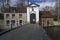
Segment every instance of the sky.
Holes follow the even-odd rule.
[[[57,0],[29,0],[29,2],[55,2]],[[19,2],[21,0],[10,0],[13,2]],[[25,1],[26,1],[27,0],[25,0]]]
[[[39,3],[40,7],[42,7],[42,8],[46,6],[54,6],[56,2],[56,0],[29,0],[29,2],[38,3]],[[10,0],[10,5],[14,7],[18,5],[16,4],[21,1],[19,0]],[[1,7],[2,0],[0,0],[0,5]],[[4,0],[4,1],[5,1],[6,0]],[[26,1],[27,0],[25,0],[25,1]]]
[[[29,0],[29,2],[40,3],[38,4],[42,7],[49,6],[54,6],[56,2],[56,0]],[[17,3],[21,1],[19,0],[11,0],[11,6],[16,6]],[[25,0],[25,1],[26,1],[27,0]]]
[[[55,2],[57,0],[28,0],[31,2],[48,2],[46,1],[51,2]]]
[[[47,2],[56,2],[56,0],[29,0],[29,2],[40,2],[38,3]],[[17,4],[15,3],[20,2],[20,0],[10,0],[10,1],[13,5],[14,3]],[[1,0],[0,0],[1,3],[3,1]],[[5,1],[6,0],[4,0],[4,1]],[[25,0],[25,1],[26,1],[27,0]]]

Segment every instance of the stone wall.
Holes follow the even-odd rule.
[[[54,21],[54,25],[56,26],[60,25],[60,21]]]
[[[0,20],[0,29],[4,29],[4,20]]]
[[[54,25],[53,20],[53,18],[41,18],[41,25],[44,26],[53,26]]]
[[[20,26],[19,21],[20,20],[22,20],[22,25],[26,24],[27,22],[27,17],[26,13],[4,13],[4,28],[7,29],[14,28],[18,26]],[[9,26],[6,26],[6,20],[8,20],[10,21],[10,22]],[[15,20],[15,25],[11,25],[11,21],[11,20]],[[6,14],[9,14],[9,18],[8,19],[6,18]],[[19,18],[19,14],[22,14],[22,18]],[[13,18],[12,19],[12,14],[15,14],[15,17]]]

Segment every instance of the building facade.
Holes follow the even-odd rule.
[[[39,5],[35,4],[31,4],[27,6],[27,23],[39,23]]]
[[[50,11],[40,11],[39,14],[40,16],[39,17],[40,21],[39,19],[39,24],[44,27],[45,26],[53,26],[54,25],[53,21],[54,23],[54,17],[51,13]]]
[[[51,23],[53,23],[53,18],[50,12],[47,12],[47,11],[39,11],[39,5],[38,4],[34,4],[34,3],[30,4],[26,7],[26,9],[21,9],[20,10],[16,8],[13,8],[11,7],[9,9],[7,9],[7,11],[6,11],[6,9],[5,9],[5,13],[4,13],[4,29],[16,28],[15,27],[18,27],[22,25],[25,25],[25,24],[36,24],[36,23],[42,25],[42,26],[52,26],[52,24]],[[11,9],[13,12],[10,12]],[[8,11],[8,12],[7,12]]]
[[[13,28],[21,25],[26,24],[27,20],[26,15],[26,13],[4,13],[4,24],[5,28]]]

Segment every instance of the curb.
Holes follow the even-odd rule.
[[[11,31],[22,27],[23,26],[27,25],[26,23],[25,25],[19,26],[15,28],[10,29],[2,32],[0,32],[0,36],[1,36],[6,33]]]
[[[19,28],[21,27],[18,27],[14,28],[1,32],[0,35],[1,36],[4,34],[9,32],[18,28]]]

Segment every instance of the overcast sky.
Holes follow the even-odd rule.
[[[39,3],[40,7],[50,6],[54,6],[56,2],[56,0],[29,0],[29,2],[33,2],[37,3],[35,2]],[[20,3],[20,0],[10,0],[10,5],[15,7],[16,6],[19,1]],[[0,0],[0,7],[1,5],[2,0]],[[4,1],[5,1],[6,0],[4,0]],[[26,1],[27,0],[25,0],[25,1]]]
[[[41,3],[39,4],[41,7],[50,6],[54,6],[56,2],[56,0],[29,0],[29,2]],[[10,0],[11,2],[11,6],[16,6],[17,3],[21,1],[19,0]],[[27,0],[25,0],[25,1],[26,1]]]
[[[57,0],[29,0],[29,2],[55,2]],[[13,2],[19,2],[21,0],[10,0]],[[25,0],[25,1],[26,1],[27,0]]]

